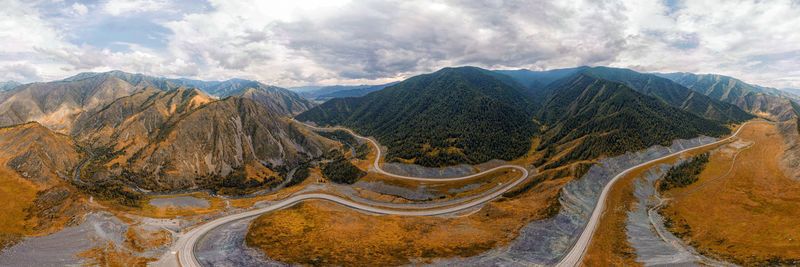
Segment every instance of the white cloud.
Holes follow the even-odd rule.
[[[249,78],[280,85],[384,82],[454,65],[475,65],[488,68],[520,68],[543,69],[589,65],[606,65],[632,68],[642,71],[683,71],[731,75],[749,82],[778,87],[800,87],[800,30],[800,8],[796,1],[678,1],[678,8],[665,6],[663,1],[612,0],[608,1],[515,1],[481,2],[454,0],[432,1],[415,0],[399,1],[318,1],[306,0],[284,1],[234,1],[210,0],[209,6],[161,0],[111,0],[94,5],[57,3],[53,5],[85,18],[84,23],[100,23],[115,16],[135,17],[162,25],[171,31],[165,48],[149,48],[130,43],[110,42],[130,48],[124,52],[113,52],[107,47],[92,47],[74,34],[81,27],[65,27],[41,10],[48,7],[12,0],[0,0],[0,37],[5,43],[0,49],[0,67],[20,64],[36,67],[41,78],[62,77],[79,71],[116,69],[168,76],[189,76],[206,79]]]
[[[137,13],[146,12],[151,11],[158,10],[165,7],[167,3],[161,0],[108,0],[104,6],[104,10],[108,13],[115,16],[122,15],[129,15]]]
[[[75,16],[83,16],[87,15],[88,11],[88,7],[80,3],[76,2],[71,6],[71,14]]]

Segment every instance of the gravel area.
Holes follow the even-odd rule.
[[[85,220],[81,225],[66,228],[53,234],[39,237],[30,237],[7,249],[0,257],[0,266],[78,266],[82,265],[79,258],[74,255],[103,244],[106,240],[121,244],[128,226],[107,213],[90,213],[84,216]]]
[[[443,259],[431,265],[436,266],[483,266],[490,265],[513,266],[527,266],[552,265],[558,262],[580,235],[603,187],[618,173],[630,167],[680,150],[714,142],[718,139],[707,137],[701,137],[689,140],[677,140],[669,147],[655,146],[643,151],[626,154],[612,158],[604,158],[599,160],[600,165],[595,165],[581,178],[566,184],[559,199],[562,207],[557,215],[552,218],[532,222],[520,229],[520,235],[508,246],[493,249],[476,257]]]
[[[179,196],[181,197],[157,198],[151,199],[149,202],[150,205],[155,206],[161,208],[170,206],[182,208],[207,208],[211,205],[207,199],[199,198],[191,196]]]
[[[458,177],[468,175],[475,173],[474,169],[470,166],[465,164],[441,168],[422,167],[418,165],[402,163],[385,163],[380,166],[387,172],[400,175],[416,177],[432,177],[443,178]]]
[[[598,198],[601,190],[612,177],[621,171],[637,164],[672,153],[676,151],[713,142],[718,139],[703,137],[688,140],[676,140],[671,147],[654,146],[644,151],[599,160],[600,164],[593,166],[585,176],[569,183],[565,186],[559,199],[563,207],[555,217],[530,223],[522,228],[519,235],[510,245],[493,249],[474,257],[441,259],[429,265],[437,266],[530,266],[551,265],[557,262],[577,238]],[[244,246],[244,237],[251,220],[243,220],[212,230],[197,246],[199,260],[205,265],[216,266],[286,266],[282,263],[273,261],[258,251]],[[472,167],[467,173],[466,168],[456,167],[443,172],[437,168],[429,169],[404,166],[405,170],[414,172],[407,175],[429,176],[437,170],[442,177],[450,177],[473,173]],[[397,171],[385,167],[389,171]]]
[[[217,228],[208,233],[204,238],[197,243],[195,254],[202,265],[208,266],[291,266],[287,264],[271,260],[260,251],[246,246],[244,240],[249,226],[254,218],[250,218],[233,222]]]
[[[424,186],[420,186],[414,190],[408,188],[386,184],[380,181],[358,181],[352,185],[353,187],[360,188],[378,193],[400,197],[410,200],[421,201],[436,199],[443,196],[442,194],[438,194]]]
[[[650,170],[640,179],[634,180],[634,194],[638,201],[637,205],[628,214],[626,232],[629,242],[636,252],[637,257],[636,261],[649,266],[654,265],[680,264],[691,265],[698,260],[693,254],[680,246],[673,246],[663,241],[651,224],[648,212],[650,208],[659,204],[660,198],[656,197],[654,183],[664,175],[671,165],[661,164]],[[667,230],[661,233],[668,238],[674,238]]]

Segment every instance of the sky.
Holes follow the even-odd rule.
[[[386,1],[308,0],[274,1],[193,0],[108,0],[86,1],[54,0],[0,0],[0,80],[27,82],[61,79],[81,72],[117,70],[158,76],[218,80],[245,78],[280,86],[351,84],[376,84],[399,80],[445,67],[469,65],[492,69],[519,69],[544,70],[588,65],[629,68],[642,72],[677,72],[714,73],[732,76],[754,84],[780,88],[800,88],[800,0],[768,1],[599,0],[455,1],[414,0]]]

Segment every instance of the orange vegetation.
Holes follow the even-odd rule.
[[[155,259],[136,256],[133,252],[126,248],[117,247],[113,242],[108,242],[103,246],[98,246],[77,254],[76,256],[82,258],[86,259],[85,265],[90,266],[146,266],[148,262],[156,260]]]
[[[675,199],[662,211],[672,222],[673,226],[671,230],[705,255],[744,265],[761,265],[790,264],[794,260],[800,259],[800,190],[800,183],[785,177],[779,166],[782,152],[786,150],[776,124],[770,123],[759,123],[746,125],[740,135],[741,139],[752,141],[752,147],[741,146],[729,147],[712,152],[709,163],[699,177],[699,181],[682,191],[692,193]],[[724,175],[731,167],[731,162],[734,154],[731,150],[740,150],[730,174]],[[695,188],[706,185],[695,192],[690,192]],[[722,176],[715,183],[708,182]],[[679,192],[669,192],[676,196],[680,196]]]
[[[188,216],[206,214],[222,211],[226,205],[222,199],[218,197],[212,197],[203,192],[194,193],[177,195],[158,196],[148,197],[148,201],[139,209],[128,210],[129,213],[136,214],[142,216],[157,218],[174,218],[184,216]],[[182,208],[173,206],[159,207],[153,206],[149,204],[149,199],[156,198],[168,198],[177,197],[180,196],[190,196],[205,199],[209,202],[209,207],[205,208],[195,207],[188,207]]]
[[[168,246],[171,244],[171,234],[165,230],[161,229],[155,231],[151,231],[146,229],[131,225],[126,234],[125,245],[134,251],[141,252],[151,249]]]
[[[726,143],[695,149],[645,165],[630,172],[625,176],[619,179],[611,189],[606,202],[605,210],[601,217],[583,261],[583,265],[588,266],[617,265],[642,265],[635,261],[635,252],[627,240],[626,230],[628,213],[638,202],[634,196],[634,181],[650,170],[661,164],[674,165],[680,158],[689,158],[709,151],[719,147],[725,146],[730,142]]]
[[[4,166],[0,166],[0,203],[4,203],[0,207],[0,238],[0,252],[6,245],[11,245],[17,241],[24,235],[27,234],[25,219],[27,215],[26,209],[31,205],[36,197],[37,187],[32,183],[19,177],[16,173],[8,169]]]
[[[519,229],[528,222],[551,215],[558,191],[569,178],[542,182],[517,198],[488,203],[481,210],[467,216],[457,217],[432,217],[380,216],[361,213],[329,202],[315,201],[303,202],[291,208],[265,214],[255,220],[247,235],[247,244],[262,249],[270,258],[291,263],[318,265],[362,265],[366,264],[380,266],[412,263],[412,259],[427,261],[436,258],[475,255],[497,246],[504,245],[517,236]]]
[[[641,265],[634,261],[636,257],[635,252],[627,240],[626,228],[627,224],[627,213],[633,206],[636,200],[633,194],[633,182],[636,176],[630,175],[621,180],[619,180],[609,193],[607,204],[616,203],[614,206],[609,205],[602,218],[595,232],[589,247],[582,263],[586,266],[619,265]]]

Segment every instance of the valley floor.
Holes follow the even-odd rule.
[[[747,125],[739,137],[748,144],[716,150],[711,153],[710,161],[699,177],[699,181],[688,187],[668,192],[665,196],[673,198],[662,212],[674,226],[669,229],[704,255],[742,265],[756,265],[797,264],[800,260],[800,214],[800,181],[789,178],[782,162],[796,142],[797,134],[793,121],[790,126],[777,123],[762,123]]]
[[[197,258],[204,264],[246,264],[227,257],[238,254],[246,262],[275,260],[292,264],[351,265],[355,262],[368,262],[380,265],[432,263],[441,265],[458,264],[498,264],[511,257],[518,263],[555,264],[580,233],[603,187],[612,176],[639,163],[716,141],[711,138],[678,140],[670,147],[656,147],[612,158],[599,159],[589,170],[580,170],[581,164],[547,170],[533,175],[499,200],[448,216],[426,216],[374,215],[325,201],[313,200],[220,227],[211,231],[198,243]],[[584,265],[624,264],[689,263],[708,257],[743,264],[787,263],[798,257],[800,233],[795,226],[800,224],[800,183],[787,177],[780,151],[788,151],[786,134],[798,135],[772,123],[750,123],[735,140],[663,159],[632,171],[615,184],[607,200],[607,207],[583,260]],[[150,196],[141,208],[130,208],[86,197],[87,215],[82,223],[45,237],[29,237],[0,256],[0,262],[9,263],[30,256],[24,252],[46,249],[45,243],[52,239],[63,245],[67,239],[84,240],[59,258],[61,263],[141,265],[149,262],[159,265],[175,265],[174,245],[186,232],[213,219],[271,205],[292,195],[326,192],[361,203],[371,203],[405,209],[419,205],[442,205],[483,195],[515,181],[519,174],[508,169],[465,180],[445,183],[396,179],[374,172],[371,165],[376,156],[373,150],[365,160],[354,160],[357,166],[370,173],[354,186],[331,184],[315,168],[302,184],[265,195],[240,199],[214,197],[201,193],[156,197]],[[654,194],[656,182],[668,168],[681,160],[711,150],[711,161],[696,184],[666,192],[665,220],[673,222],[672,235],[682,237],[686,249],[673,251],[649,227],[648,209],[660,203]],[[537,158],[534,154],[512,163],[527,166]],[[20,192],[28,206],[35,196],[26,190]],[[22,208],[6,206],[8,212],[24,212]],[[477,170],[488,169],[501,163],[473,167]],[[18,222],[6,221],[10,230]],[[218,237],[225,240],[208,241]]]

